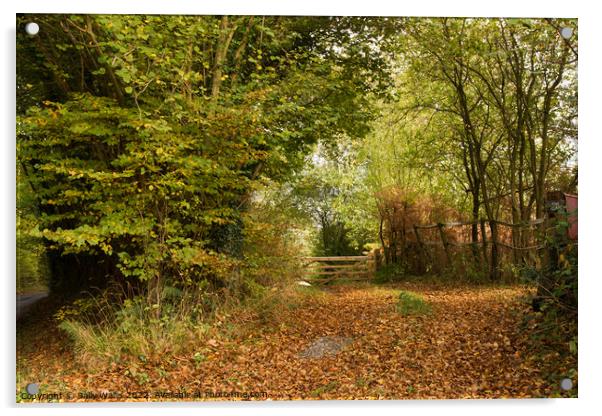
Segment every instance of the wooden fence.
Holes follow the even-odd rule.
[[[499,221],[486,221],[442,223],[423,225],[414,225],[410,228],[396,232],[397,240],[381,249],[375,256],[377,270],[384,264],[402,264],[407,272],[418,275],[430,272],[439,272],[446,268],[452,267],[461,272],[470,268],[474,270],[487,271],[492,274],[503,272],[500,265],[526,264],[537,267],[540,257],[540,250],[545,249],[545,220],[542,218],[525,223],[515,224]]]
[[[362,280],[369,279],[372,275],[375,268],[374,258],[371,254],[366,256],[342,256],[320,257],[305,257],[301,258],[304,269],[303,273],[310,281],[324,283],[337,279],[342,278],[346,280]]]
[[[520,223],[512,223],[496,220],[441,223],[424,225],[399,221],[392,227],[390,223],[381,223],[380,237],[383,246],[366,256],[302,257],[303,274],[313,281],[326,282],[336,279],[361,280],[369,278],[384,265],[394,264],[401,265],[405,273],[416,275],[428,273],[438,273],[451,268],[453,273],[480,276],[487,272],[492,279],[508,276],[515,280],[518,271],[541,270],[544,265],[555,268],[559,254],[554,247],[572,247],[577,245],[577,196],[556,192],[549,192],[546,196],[546,217]],[[565,235],[559,236],[557,216],[570,226]],[[549,245],[551,239],[555,244]]]

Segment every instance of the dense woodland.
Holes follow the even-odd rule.
[[[546,194],[551,191],[578,194],[577,129],[577,81],[578,37],[576,19],[496,19],[234,16],[23,15],[17,17],[17,206],[18,287],[49,285],[50,291],[67,299],[85,290],[111,304],[108,322],[138,306],[168,327],[176,321],[193,328],[233,304],[249,304],[261,316],[277,293],[284,293],[299,276],[299,256],[342,256],[376,252],[383,258],[379,278],[391,282],[415,275],[482,284],[523,283],[536,286],[543,275],[556,277],[543,295],[576,322],[576,251],[563,244],[552,265],[546,250],[520,251],[535,244],[556,244],[547,218]],[[467,246],[454,254],[452,267],[434,267],[446,262],[416,265],[414,249],[421,237],[412,226],[465,222],[442,237]],[[59,313],[62,327],[76,339],[99,323],[69,320],[94,306],[82,300]],[[32,37],[22,30],[29,20],[39,23],[40,33]],[[483,238],[517,249],[481,245]],[[560,34],[565,26],[573,29],[567,37]],[[561,219],[554,227],[568,225]]]

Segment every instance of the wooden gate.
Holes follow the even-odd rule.
[[[301,259],[304,267],[303,273],[310,281],[324,283],[337,279],[343,278],[348,281],[359,280],[365,280],[372,277],[374,268],[373,256],[337,256],[335,257],[305,257]]]

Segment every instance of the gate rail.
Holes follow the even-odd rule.
[[[364,256],[341,256],[319,257],[301,257],[304,268],[303,273],[307,276],[313,276],[310,280],[314,282],[326,283],[339,278],[344,278],[349,281],[360,280],[365,280],[371,278],[374,270],[374,259],[372,255]]]

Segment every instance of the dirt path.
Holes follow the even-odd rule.
[[[48,292],[36,292],[33,293],[18,294],[16,298],[16,318],[17,320],[21,318],[26,314],[30,307],[38,301],[48,296]]]
[[[403,317],[395,309],[398,290],[377,288],[342,288],[329,292],[324,299],[297,311],[274,333],[260,339],[250,346],[243,346],[222,358],[225,363],[218,376],[213,365],[204,376],[226,380],[230,389],[267,391],[271,397],[285,399],[338,399],[383,398],[392,399],[415,398],[537,397],[549,395],[551,389],[526,360],[524,340],[518,330],[518,317],[512,310],[519,307],[518,301],[525,292],[519,289],[475,289],[439,291],[417,290],[434,308],[430,316]],[[298,355],[315,340],[326,336],[349,338],[353,341],[335,356],[316,359],[303,358]],[[208,382],[206,377],[201,386],[212,388]]]
[[[218,339],[198,345],[203,360],[183,359],[162,368],[138,366],[132,369],[116,368],[101,373],[76,376],[66,371],[60,382],[69,389],[92,391],[195,391],[235,393],[266,393],[259,399],[286,400],[311,399],[379,399],[544,397],[556,395],[557,384],[546,380],[540,365],[542,358],[532,356],[528,334],[524,329],[520,311],[525,309],[523,298],[527,291],[521,288],[488,288],[436,289],[425,286],[385,287],[336,287],[319,296],[312,296],[303,307],[281,311],[278,323],[234,339]],[[404,317],[395,308],[400,288],[420,293],[433,308],[430,315]],[[332,349],[331,353],[315,359],[316,341]],[[342,340],[333,350],[332,340]],[[553,355],[543,358],[552,362]]]

